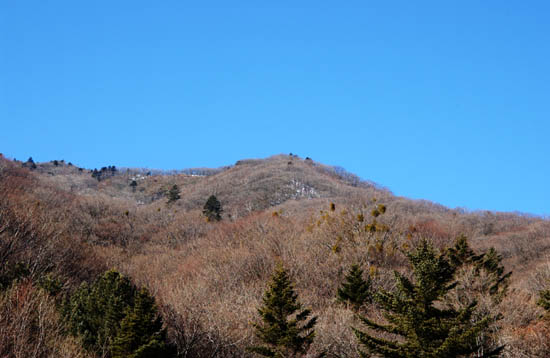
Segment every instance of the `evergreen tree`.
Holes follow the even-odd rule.
[[[213,195],[211,195],[208,199],[203,208],[203,213],[207,218],[209,221],[214,220],[218,221],[221,220],[221,214],[223,211],[220,201]]]
[[[484,286],[483,293],[487,293],[491,295],[496,302],[500,301],[504,296],[508,287],[508,282],[512,272],[504,273],[504,268],[502,265],[502,258],[494,248],[490,248],[487,252],[476,255],[469,245],[466,237],[462,235],[458,237],[453,247],[448,248],[446,253],[452,266],[457,270],[461,268],[469,266],[474,268],[475,277],[478,277],[483,270],[487,277],[483,285]]]
[[[37,167],[33,159],[31,158],[33,157],[29,157],[29,158],[26,163],[23,163],[23,166],[28,167],[32,170],[32,169],[36,169]]]
[[[424,240],[418,247],[407,255],[413,271],[414,282],[400,273],[395,272],[396,288],[393,292],[381,290],[374,298],[383,311],[387,323],[377,323],[365,317],[361,317],[362,322],[373,332],[384,333],[400,336],[398,340],[385,339],[354,328],[360,344],[367,350],[360,352],[363,357],[376,356],[398,358],[447,358],[470,357],[497,357],[504,347],[499,347],[491,351],[479,355],[484,341],[478,339],[487,329],[493,317],[488,315],[480,316],[476,310],[476,301],[464,307],[455,308],[443,303],[444,296],[456,286],[455,278],[456,268],[446,255],[437,253],[430,243]]]
[[[460,235],[455,241],[455,245],[447,249],[447,255],[451,264],[455,267],[459,267],[467,263],[475,262],[479,261],[480,257],[475,255],[473,251],[469,246],[467,239],[464,235]]]
[[[168,203],[172,203],[180,199],[180,191],[179,187],[175,184],[174,184],[167,194],[168,198]]]
[[[257,310],[262,321],[253,325],[256,331],[256,336],[262,341],[263,345],[248,347],[249,351],[253,352],[265,357],[283,358],[292,357],[299,357],[306,354],[314,338],[314,329],[317,317],[308,318],[312,312],[308,309],[303,309],[298,299],[288,274],[282,265],[278,265],[273,275],[263,298],[263,305]]]
[[[502,256],[498,254],[494,248],[490,248],[487,252],[477,256],[475,261],[476,267],[478,273],[483,270],[492,277],[489,283],[489,293],[498,300],[501,300],[506,292],[508,285],[508,280],[512,273],[513,272],[504,273],[504,268],[501,263],[502,261]]]
[[[92,173],[92,178],[94,178],[98,181],[101,181],[101,172],[99,171],[95,168]]]
[[[539,293],[539,299],[537,302],[537,304],[548,312],[550,313],[550,290],[544,290]]]
[[[62,311],[67,320],[70,333],[81,338],[84,348],[107,357],[154,357],[147,352],[161,352],[164,348],[164,332],[162,328],[162,322],[157,314],[154,298],[150,296],[146,290],[138,290],[128,279],[112,269],[106,273],[91,285],[84,284],[64,303]]]
[[[353,264],[345,278],[345,283],[344,281],[339,289],[338,287],[337,296],[339,301],[351,304],[356,311],[365,303],[370,302],[371,298],[371,290],[370,292],[371,282],[370,277],[367,281],[363,279],[363,271],[358,264]]]
[[[124,316],[125,309],[129,306],[133,304],[133,298],[135,293],[135,289],[129,279],[112,270],[107,272],[92,285],[90,286],[84,283],[70,298],[70,300],[65,304],[64,313],[69,323],[70,331],[73,335],[81,337],[84,347],[92,351],[100,351],[110,344],[110,339],[114,337]]]
[[[162,320],[158,314],[154,299],[151,297],[146,289],[141,289],[136,295],[133,307],[127,306],[125,316],[121,323],[116,336],[113,341],[112,348],[112,358],[152,358],[157,357],[165,351],[165,332],[162,327]]]
[[[25,264],[20,262],[13,264],[9,262],[5,261],[5,262],[0,263],[0,291],[7,289],[11,285],[16,281],[28,277],[31,273],[28,266]]]

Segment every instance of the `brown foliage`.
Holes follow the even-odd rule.
[[[0,257],[2,264],[1,271],[17,263],[24,263],[28,268],[32,276],[37,277],[47,272],[53,272],[71,281],[77,282],[88,279],[101,269],[93,257],[93,253],[76,237],[72,237],[69,226],[72,217],[70,211],[75,199],[69,194],[59,190],[45,187],[36,187],[37,181],[25,170],[10,166],[6,166],[0,173]]]
[[[506,270],[513,270],[511,289],[503,303],[481,302],[483,309],[502,313],[504,317],[500,324],[499,339],[508,345],[508,357],[544,356],[546,347],[541,342],[548,332],[546,324],[539,323],[540,311],[534,304],[535,291],[546,284],[545,277],[538,273],[550,250],[550,221],[521,215],[453,210],[425,201],[414,201],[397,197],[375,186],[358,183],[352,178],[347,182],[336,172],[293,157],[279,156],[263,160],[243,161],[238,165],[208,177],[182,175],[145,177],[134,194],[129,184],[129,175],[114,176],[98,183],[84,174],[57,167],[53,176],[40,172],[17,168],[8,161],[0,159],[0,257],[11,263],[26,262],[36,277],[50,270],[74,283],[89,279],[108,266],[129,274],[137,284],[146,285],[164,306],[163,312],[170,340],[177,346],[181,357],[245,356],[243,348],[251,343],[253,332],[250,325],[275,262],[283,261],[293,277],[301,299],[319,318],[313,352],[328,351],[329,356],[351,357],[356,355],[354,338],[350,326],[355,325],[353,312],[335,302],[335,292],[351,263],[360,263],[373,280],[373,286],[392,290],[394,269],[407,274],[408,269],[402,252],[412,246],[419,237],[428,237],[440,248],[451,245],[455,237],[464,233],[477,251],[495,247],[505,258]],[[213,193],[222,201],[228,219],[218,223],[206,223],[200,212],[206,198]],[[181,188],[181,199],[167,209],[159,194],[175,183]],[[479,288],[468,286],[473,274],[465,271],[461,279],[465,288],[474,292]],[[388,210],[378,209],[382,202]]]
[[[88,357],[76,341],[64,335],[63,330],[63,325],[56,310],[54,300],[27,281],[11,288],[0,296],[0,356],[18,358],[47,358],[51,357],[82,358]]]

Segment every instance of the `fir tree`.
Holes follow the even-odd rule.
[[[101,172],[99,171],[95,168],[92,172],[92,178],[94,178],[98,181],[101,181]]]
[[[70,333],[81,338],[84,347],[88,350],[107,357],[153,357],[164,349],[164,332],[162,328],[162,322],[157,314],[154,298],[150,296],[146,290],[139,290],[125,277],[111,269],[91,285],[84,284],[63,304],[63,313],[67,320]]]
[[[502,265],[502,258],[494,248],[490,248],[487,252],[476,255],[469,245],[466,237],[462,235],[458,237],[453,247],[448,248],[446,254],[452,266],[457,269],[469,266],[474,268],[475,277],[479,277],[481,270],[485,272],[487,279],[484,283],[484,288],[483,293],[487,293],[492,296],[496,302],[500,301],[504,296],[508,287],[508,282],[512,272],[504,273],[504,268]]]
[[[537,304],[548,312],[550,313],[550,290],[544,290],[539,293],[539,299],[537,302]]]
[[[172,203],[180,199],[180,191],[179,187],[175,184],[174,184],[167,194],[168,198],[168,203]]]
[[[378,335],[372,335],[367,332],[354,329],[360,343],[365,350],[360,352],[363,357],[376,356],[398,358],[447,358],[470,357],[474,354],[478,357],[497,357],[504,347],[499,347],[491,351],[479,355],[484,341],[478,339],[487,329],[489,324],[493,318],[488,315],[480,316],[476,310],[476,301],[462,308],[455,308],[444,304],[443,297],[456,286],[455,278],[456,268],[446,255],[440,254],[426,241],[422,241],[418,247],[407,255],[413,271],[414,281],[395,271],[396,289],[391,292],[381,290],[374,298],[383,311],[387,323],[377,323],[365,317],[361,317],[362,322],[373,332],[397,335],[401,339],[393,340],[382,338]]]
[[[264,345],[248,347],[249,351],[253,352],[265,357],[283,358],[290,357],[299,357],[306,354],[315,336],[314,328],[317,317],[308,318],[312,312],[308,309],[303,309],[294,290],[293,285],[286,271],[282,266],[278,264],[263,298],[263,304],[258,310],[262,322],[253,324],[256,335]]]
[[[136,295],[133,307],[127,306],[125,316],[121,323],[113,342],[111,350],[112,352],[112,358],[150,358],[159,357],[165,350],[165,332],[162,327],[162,320],[158,314],[154,299],[151,297],[146,289],[142,289]]]
[[[112,269],[106,273],[91,285],[83,284],[71,297],[69,301],[65,303],[64,313],[68,321],[71,333],[76,336],[80,336],[85,348],[92,351],[100,351],[110,344],[110,339],[115,336],[127,307],[133,304],[135,289],[129,280]]]
[[[451,264],[455,267],[459,267],[467,263],[479,261],[480,256],[475,256],[474,252],[469,246],[467,239],[463,234],[456,239],[454,246],[447,249],[447,255]]]
[[[213,220],[217,221],[221,220],[221,214],[223,211],[220,201],[213,195],[211,195],[208,199],[203,208],[203,215],[205,215],[206,216],[208,220],[212,221]]]
[[[28,167],[32,170],[32,169],[36,169],[37,167],[33,159],[31,158],[33,157],[29,157],[29,158],[26,163],[23,163],[23,166]]]
[[[498,300],[501,300],[506,292],[508,285],[508,280],[512,273],[513,272],[504,273],[504,268],[501,263],[502,261],[502,256],[498,254],[494,248],[490,248],[487,252],[480,255],[476,262],[476,268],[478,272],[483,270],[492,277],[489,286],[489,293]]]
[[[365,303],[370,302],[371,298],[371,293],[370,289],[371,283],[370,277],[367,281],[363,279],[363,271],[358,264],[353,264],[345,278],[345,283],[344,281],[339,289],[338,287],[337,296],[339,301],[342,302],[351,304],[356,311]]]

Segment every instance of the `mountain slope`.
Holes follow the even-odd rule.
[[[344,171],[293,156],[280,155],[260,160],[244,160],[222,170],[202,171],[211,175],[168,173],[134,169],[102,170],[98,181],[96,172],[61,163],[37,163],[35,169],[0,158],[0,244],[17,249],[6,252],[7,262],[25,262],[34,267],[37,275],[48,272],[63,279],[68,291],[83,281],[88,281],[110,266],[130,276],[134,282],[148,287],[162,305],[172,339],[178,330],[195,332],[203,338],[193,352],[217,352],[218,356],[246,356],[243,348],[254,340],[249,323],[254,316],[267,280],[276,262],[282,261],[292,274],[299,294],[320,318],[314,350],[318,352],[328,347],[330,353],[341,356],[354,355],[355,339],[349,327],[355,324],[351,310],[335,303],[335,291],[350,263],[360,262],[372,276],[376,287],[391,289],[393,270],[407,272],[403,252],[420,238],[428,238],[438,247],[447,247],[461,234],[468,236],[473,248],[482,251],[494,246],[503,257],[506,269],[514,271],[511,284],[513,289],[499,308],[507,318],[499,337],[511,343],[510,352],[525,354],[524,339],[514,330],[537,324],[539,313],[533,299],[550,276],[550,270],[545,269],[550,246],[550,221],[539,218],[508,213],[474,212],[446,208],[438,204],[399,197],[372,183],[364,182]],[[225,208],[221,222],[207,222],[200,210],[212,193],[219,198]],[[181,189],[181,199],[169,204],[164,194],[175,184]]]

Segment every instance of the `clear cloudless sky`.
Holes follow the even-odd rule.
[[[108,165],[157,168],[214,167],[231,164],[238,160],[291,152],[326,164],[339,165],[363,178],[380,183],[399,195],[430,200],[451,207],[550,214],[550,1],[273,1],[44,1],[0,1],[0,153],[24,161],[31,155],[36,161],[62,159],[90,168]]]

